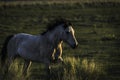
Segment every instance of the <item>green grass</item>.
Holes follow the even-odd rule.
[[[118,6],[119,3],[113,3],[117,5],[114,6],[109,5],[105,2],[104,7],[101,5],[97,5],[101,3],[97,3],[93,5],[93,3],[89,3],[90,6],[84,4],[84,8],[82,4],[78,3],[73,3],[72,5],[67,3],[63,4],[56,3],[50,4],[46,3],[42,4],[20,4],[13,3],[9,4],[1,4],[0,9],[0,50],[6,37],[11,34],[21,33],[23,32],[33,34],[37,34],[42,33],[45,29],[46,24],[52,19],[59,16],[62,16],[68,19],[73,23],[74,27],[76,33],[75,34],[79,43],[78,49],[72,50],[68,45],[64,44],[63,47],[63,57],[65,61],[65,65],[64,66],[60,64],[56,65],[52,65],[51,76],[52,80],[105,80],[118,80],[120,79],[119,74],[120,74],[119,69],[120,65],[119,61],[120,61],[119,57],[120,47],[119,43],[120,37],[120,32],[119,34],[120,29],[119,24],[120,26],[120,6]],[[44,71],[44,66],[43,64],[33,63],[30,68],[29,73],[28,71],[29,75],[25,79],[32,80],[45,80],[46,75]],[[10,71],[7,76],[6,80],[10,79],[13,80],[19,80],[23,79],[23,77],[21,71],[21,70],[23,66],[23,61],[21,60],[17,60],[10,66]],[[3,73],[0,73],[0,79],[2,74]]]

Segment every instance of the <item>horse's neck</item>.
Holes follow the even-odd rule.
[[[58,31],[50,31],[52,32],[48,32],[45,36],[47,41],[48,42],[54,47],[56,47],[61,43],[60,36],[57,32]]]

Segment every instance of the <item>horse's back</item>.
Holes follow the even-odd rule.
[[[29,34],[24,33],[20,33],[15,35],[14,36],[9,42],[8,47],[8,51],[11,56],[11,54],[15,55],[13,54],[18,54],[18,49],[22,47],[25,47],[26,45],[27,43],[29,47],[29,44],[33,42],[35,42],[33,41],[37,39],[37,36]],[[22,44],[26,44],[24,45]]]
[[[30,38],[34,38],[35,36],[30,34],[22,33],[18,33],[20,34],[16,34],[14,37],[17,39],[25,39],[23,40]]]

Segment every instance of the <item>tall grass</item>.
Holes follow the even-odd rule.
[[[51,73],[52,79],[50,80],[97,80],[102,76],[100,75],[105,75],[104,69],[102,65],[103,64],[98,63],[92,59],[93,60],[86,59],[88,58],[81,59],[73,57],[67,57],[63,60],[65,60],[65,64],[63,65],[58,65],[53,67],[55,68],[52,68]]]
[[[94,60],[92,60],[94,59],[90,60],[86,58],[82,59],[73,57],[65,57],[64,59],[65,63],[64,65],[60,64],[54,65],[52,65],[51,74],[50,72],[51,80],[99,80],[101,76],[101,75],[105,76],[104,68],[103,68],[102,64],[98,63]],[[17,60],[12,64],[11,64],[9,68],[9,72],[6,74],[5,79],[6,80],[27,80],[27,78],[29,78],[28,80],[34,80],[29,77],[33,75],[29,75],[25,77],[22,74],[22,69],[23,65],[19,63],[21,62]],[[28,74],[30,74],[30,70],[29,69]],[[43,79],[45,80],[45,78]]]
[[[3,69],[1,66],[0,71],[1,71],[0,74],[1,77],[0,80],[2,79],[5,80],[26,80],[27,78],[27,76],[23,76],[22,74],[22,70],[23,66],[20,62],[19,60],[15,60],[12,64],[9,65],[9,68],[7,73],[5,73],[1,70]],[[29,73],[28,72],[28,74],[29,74]]]

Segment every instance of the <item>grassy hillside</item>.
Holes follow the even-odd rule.
[[[71,4],[67,3],[62,4],[56,3],[51,4],[47,3],[41,4],[18,4],[12,3],[8,4],[4,3],[5,4],[1,4],[0,9],[0,50],[6,37],[11,34],[22,33],[38,34],[43,32],[45,29],[46,24],[52,19],[56,17],[60,16],[64,17],[68,19],[72,22],[74,26],[73,27],[75,30],[77,39],[79,43],[79,47],[75,50],[72,50],[68,45],[64,44],[63,56],[66,62],[65,66],[59,65],[53,65],[52,71],[51,72],[51,76],[52,80],[105,80],[120,80],[120,56],[120,44],[120,26],[120,8],[119,3],[84,3],[84,5],[80,3],[75,3]],[[33,63],[30,68],[29,73],[28,80],[45,80],[46,75],[44,71],[44,67],[42,64],[34,63]],[[18,60],[14,62],[14,64],[10,66],[10,71],[7,76],[6,79],[16,80],[20,80],[22,79],[21,74],[21,69],[23,65],[23,60]],[[2,73],[0,73],[0,78],[2,77]]]

